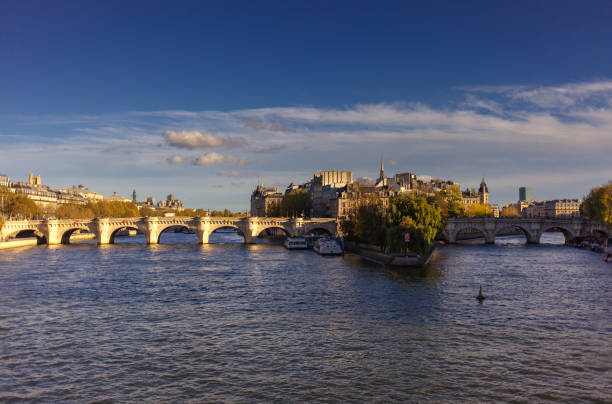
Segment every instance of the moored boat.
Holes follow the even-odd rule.
[[[316,252],[321,255],[342,255],[342,250],[336,241],[328,238],[319,238],[315,243],[313,249]]]
[[[306,240],[302,237],[287,237],[284,243],[285,248],[290,249],[307,249],[308,247]]]

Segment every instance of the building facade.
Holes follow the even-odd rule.
[[[265,217],[270,207],[273,205],[282,203],[283,198],[283,194],[278,192],[278,189],[274,187],[266,187],[262,184],[258,184],[254,191],[251,193],[250,208],[251,216],[258,217]]]
[[[474,188],[466,190],[462,192],[462,201],[464,206],[467,206],[476,204],[489,205],[489,195],[488,188],[485,181],[484,177],[483,177],[480,185],[478,191]]]
[[[349,184],[353,182],[353,175],[351,171],[323,171],[314,175],[310,187],[312,202],[312,206],[311,217],[333,217],[329,211],[328,207],[330,200],[336,198],[338,192]]]
[[[581,199],[553,199],[555,200],[533,201],[525,207],[523,208],[521,213],[523,217],[530,218],[580,218],[580,211]]]

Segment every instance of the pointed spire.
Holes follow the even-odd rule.
[[[384,178],[384,174],[383,157],[381,153],[380,171],[379,178],[381,180],[385,179]]]

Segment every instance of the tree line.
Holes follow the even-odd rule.
[[[56,207],[41,207],[26,195],[14,193],[7,187],[0,187],[0,224],[3,219],[37,219],[53,217],[59,219],[89,219],[97,217],[103,218],[108,217],[128,217],[161,216],[167,213],[173,213],[177,215],[190,217],[203,216],[239,217],[244,216],[245,212],[233,212],[228,209],[207,211],[203,209],[168,210],[160,211],[147,207],[140,208],[131,202],[109,201],[101,201],[89,202],[83,205],[79,204],[63,204]]]

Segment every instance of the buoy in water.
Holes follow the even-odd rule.
[[[478,297],[477,295],[476,299],[479,299],[477,300],[482,301],[487,298],[483,295],[482,290],[482,285],[480,285]]]

